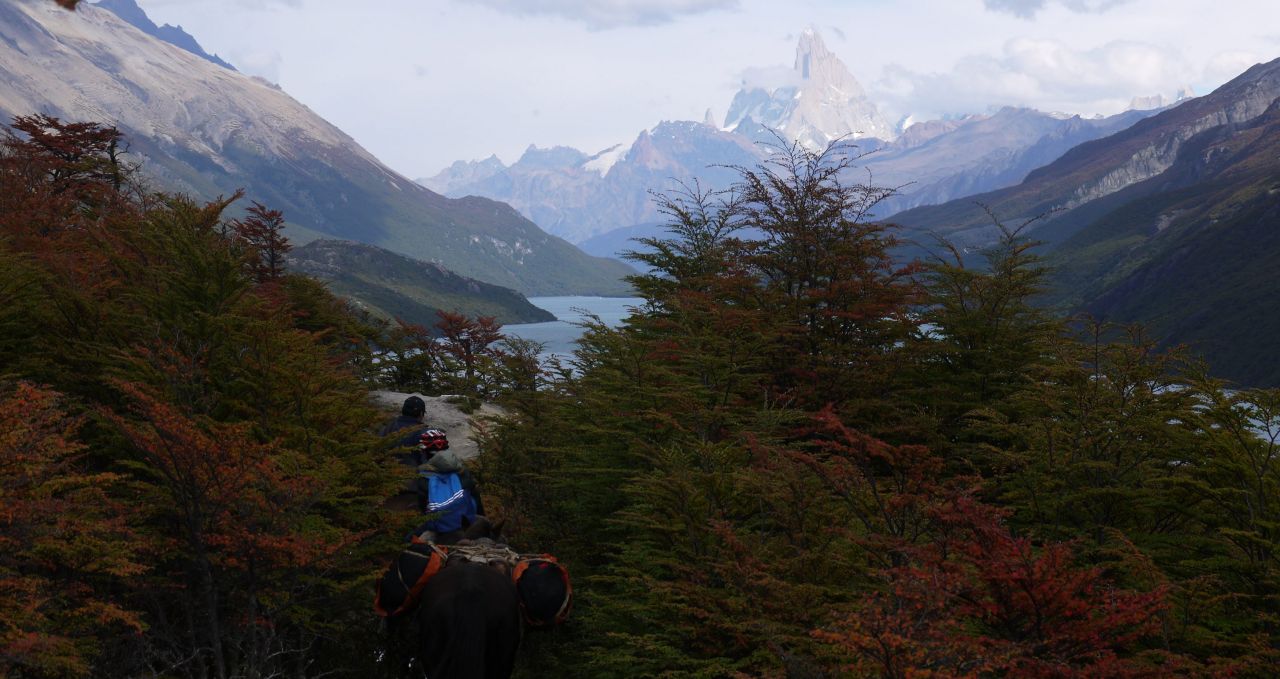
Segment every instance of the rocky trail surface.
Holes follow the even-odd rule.
[[[464,460],[472,459],[479,455],[479,447],[474,437],[476,433],[475,422],[483,417],[501,416],[505,412],[496,405],[485,403],[473,413],[467,414],[460,408],[459,404],[450,402],[456,398],[448,395],[436,396],[380,390],[372,392],[370,396],[376,406],[388,412],[388,419],[394,416],[408,397],[417,395],[424,400],[426,406],[425,424],[445,430],[451,450]]]

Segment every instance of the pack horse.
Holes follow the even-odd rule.
[[[413,664],[431,679],[505,679],[511,675],[525,626],[546,627],[565,621],[571,607],[572,591],[567,572],[553,557],[521,555],[505,545],[485,538],[447,547],[421,541],[413,543],[399,555],[380,581],[374,609],[394,627],[416,626],[416,634],[411,634]]]

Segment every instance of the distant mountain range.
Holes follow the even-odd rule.
[[[629,147],[617,146],[591,156],[566,146],[543,150],[532,146],[509,168],[495,158],[477,163],[456,163],[449,169],[423,183],[449,196],[479,195],[508,203],[544,228],[575,243],[619,228],[660,221],[650,191],[670,191],[678,187],[678,180],[692,181],[695,177],[708,187],[725,187],[738,176],[726,165],[754,165],[765,156],[761,148],[742,135],[725,132],[703,123],[685,122],[665,122],[641,132]]]
[[[590,257],[559,238],[548,235],[508,206],[485,198],[448,199],[392,171],[339,130],[270,83],[220,66],[186,47],[178,47],[133,25],[154,26],[144,15],[127,22],[101,6],[82,4],[77,12],[68,12],[45,0],[0,0],[0,113],[8,116],[41,112],[69,120],[94,120],[119,127],[157,186],[211,198],[245,187],[248,197],[285,212],[291,237],[298,243],[317,238],[339,238],[368,243],[442,265],[460,274],[530,294],[624,294],[628,287],[619,279],[630,270],[616,261]],[[109,5],[128,15],[138,8],[131,3],[114,2]]]
[[[1114,322],[1141,322],[1167,344],[1186,343],[1209,359],[1215,373],[1249,385],[1280,385],[1280,362],[1275,355],[1280,330],[1280,59],[1253,68],[1206,96],[1189,100],[1109,137],[1082,144],[1012,187],[938,205],[913,209],[893,217],[922,243],[937,233],[973,251],[991,243],[996,231],[981,203],[1009,225],[1043,213],[1049,216],[1029,227],[1030,236],[1047,242],[1054,271],[1049,301],[1064,308],[1084,310]]]
[[[710,119],[702,122],[663,122],[641,133],[629,146],[618,145],[592,155],[566,147],[547,149],[530,148],[510,167],[494,157],[474,162],[459,161],[433,177],[418,182],[448,196],[483,196],[508,203],[549,231],[601,254],[600,244],[626,241],[610,232],[640,236],[657,234],[661,220],[649,193],[666,192],[695,179],[706,188],[726,188],[738,175],[726,166],[754,166],[771,152],[768,144],[780,141],[771,130],[814,149],[822,147],[840,137],[870,153],[848,180],[899,189],[876,210],[881,217],[919,205],[935,203],[1015,184],[1036,168],[1050,162],[1078,144],[1117,132],[1156,112],[1150,109],[1093,119],[1044,113],[1024,108],[1007,108],[988,114],[915,124],[900,132],[889,125],[842,62],[826,49],[816,32],[805,31],[797,44],[794,68],[786,84],[768,89],[746,83],[735,98],[723,128]]]
[[[438,320],[436,312],[440,310],[495,317],[503,324],[544,322],[556,320],[552,314],[534,305],[515,291],[458,275],[437,264],[420,261],[370,245],[345,241],[321,239],[293,249],[287,256],[287,266],[292,271],[325,281],[333,292],[348,299],[377,317],[389,320],[396,318],[430,327]]]

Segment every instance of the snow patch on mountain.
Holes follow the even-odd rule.
[[[603,178],[613,166],[625,157],[628,149],[622,144],[617,144],[598,153],[583,164],[584,169],[598,173]]]

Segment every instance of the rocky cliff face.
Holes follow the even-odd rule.
[[[1125,129],[1150,112],[1129,112],[1104,118],[1061,117],[1029,109],[1008,107],[991,115],[971,116],[955,121],[938,121],[914,125],[903,136],[865,159],[865,166],[875,181],[883,185],[903,188],[879,207],[878,215],[883,217],[920,205],[936,204],[1018,183],[1035,169],[1053,161],[1077,145]]]
[[[1223,123],[1183,139],[1165,171],[1078,208],[1080,227],[1051,254],[1054,287],[1050,299],[1065,307],[1083,309],[1098,318],[1119,323],[1141,322],[1152,336],[1167,345],[1184,344],[1208,360],[1214,374],[1251,386],[1280,386],[1280,364],[1275,359],[1275,338],[1280,326],[1280,236],[1280,97],[1263,113],[1247,121]]]
[[[1248,122],[1263,114],[1280,94],[1280,68],[1267,69],[1260,64],[1238,78],[1239,86],[1233,87],[1229,84],[1215,93],[1214,101],[1207,105],[1193,104],[1179,123],[1136,148],[1125,162],[1096,180],[1078,187],[1062,207],[1073,208],[1163,173],[1170,168],[1183,144],[1203,131],[1226,124]],[[1256,77],[1249,76],[1256,71]]]
[[[725,121],[725,128],[735,128],[746,123],[759,123],[776,130],[808,147],[820,149],[836,138],[845,137],[856,139],[869,137],[888,141],[896,136],[894,128],[867,97],[863,89],[842,61],[827,49],[818,33],[810,29],[802,33],[796,51],[791,83],[771,89],[745,86],[734,98]]]

